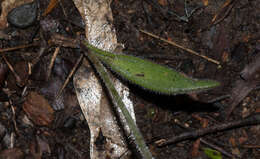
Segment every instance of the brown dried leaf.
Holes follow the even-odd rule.
[[[10,149],[6,149],[0,152],[0,159],[20,159],[24,158],[24,154],[20,149],[16,148],[12,148]]]
[[[2,9],[1,15],[0,18],[0,30],[5,28],[8,27],[7,16],[8,14],[12,9],[17,7],[23,4],[30,3],[34,1],[35,0],[3,0],[1,5]]]
[[[30,92],[26,99],[26,100],[23,105],[23,109],[31,120],[36,124],[42,126],[47,126],[53,121],[54,117],[54,111],[50,105],[49,105],[47,100],[36,92]]]

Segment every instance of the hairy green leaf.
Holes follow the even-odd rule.
[[[204,153],[211,159],[222,159],[222,156],[220,152],[210,148],[203,148]]]
[[[113,71],[120,75],[122,77],[137,85],[141,86],[145,89],[165,94],[182,94],[197,91],[204,90],[218,86],[220,83],[212,80],[199,80],[190,78],[181,73],[178,72],[165,66],[160,65],[147,60],[132,56],[123,54],[116,54],[101,50],[85,42],[86,47],[94,53],[104,63]]]

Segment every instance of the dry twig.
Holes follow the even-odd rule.
[[[54,63],[57,56],[59,52],[60,48],[61,47],[56,47],[56,48],[51,59],[50,63],[48,67],[46,78],[46,81],[48,81],[51,74]]]
[[[7,51],[12,51],[16,50],[30,47],[39,45],[38,41],[37,43],[36,41],[35,43],[23,45],[13,47],[9,48],[6,48],[0,49],[0,53],[9,52]]]
[[[158,36],[143,30],[138,30],[141,31],[143,33],[144,33],[150,36],[163,41],[167,43],[177,47],[186,51],[192,54],[203,58],[209,61],[218,65],[220,65],[220,62],[208,57],[204,55],[200,55],[200,54],[190,49],[184,47],[172,41],[167,40]]]
[[[2,56],[3,58],[8,67],[14,76],[18,85],[21,86],[22,81],[20,77],[16,72],[13,67],[9,62],[3,54]]]
[[[59,91],[56,96],[56,98],[59,98],[62,92],[67,85],[70,79],[74,73],[75,73],[76,69],[80,63],[84,56],[82,53],[81,55],[78,59],[76,63],[69,74],[60,90]]]
[[[222,131],[229,129],[229,130],[232,129],[241,127],[245,126],[254,125],[260,124],[260,113],[255,113],[257,114],[252,115],[249,117],[248,118],[230,122],[221,124],[214,126],[189,132],[183,133],[177,136],[172,137],[169,139],[159,143],[158,146],[164,146],[178,142],[189,139],[197,138],[205,135]]]

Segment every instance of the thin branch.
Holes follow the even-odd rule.
[[[16,80],[17,84],[17,85],[22,86],[22,83],[21,85],[22,81],[20,77],[14,69],[13,66],[12,66],[4,55],[2,55],[3,58],[8,67],[14,76]]]
[[[9,52],[7,51],[12,51],[16,50],[30,47],[39,45],[38,41],[37,43],[36,41],[35,43],[23,45],[13,47],[9,48],[6,48],[0,49],[0,53]]]
[[[82,53],[81,55],[78,59],[76,63],[69,74],[60,90],[58,92],[56,96],[56,99],[59,98],[62,92],[67,85],[70,79],[76,70],[76,69],[80,63],[83,58],[84,55]]]
[[[204,55],[202,55],[188,48],[186,48],[172,41],[170,41],[166,39],[162,38],[158,36],[148,32],[140,29],[139,31],[141,31],[143,33],[155,38],[163,41],[167,43],[177,47],[186,51],[194,55],[198,56],[218,65],[220,65],[220,62],[208,57]]]
[[[254,125],[260,124],[260,113],[257,113],[245,119],[230,122],[221,124],[203,129],[200,129],[193,131],[181,134],[177,136],[172,137],[164,142],[162,142],[158,145],[160,146],[164,146],[178,142],[189,139],[192,139],[200,137],[205,135],[222,131],[229,129],[232,129],[241,127],[245,126]]]
[[[48,67],[46,78],[46,81],[48,81],[50,77],[54,63],[57,56],[59,52],[60,48],[61,47],[56,47],[56,48],[51,59],[50,63]]]
[[[213,144],[202,138],[200,138],[200,140],[201,142],[209,147],[210,147],[218,151],[222,154],[227,156],[231,158],[234,158],[234,156],[222,148]]]

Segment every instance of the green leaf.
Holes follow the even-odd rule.
[[[147,60],[132,56],[123,54],[116,54],[101,50],[85,42],[86,47],[90,50],[105,64],[113,71],[115,72],[125,79],[129,80],[129,81],[146,89],[156,92],[164,94],[181,94],[209,89],[218,86],[219,82],[211,80],[203,80],[193,79],[188,77],[183,74],[176,71],[168,67],[157,64]]]
[[[120,116],[120,114],[123,114],[126,124],[122,123],[120,124],[124,125],[123,128],[127,132],[129,127],[130,129],[132,138],[135,144],[133,147],[134,147],[139,154],[141,158],[148,159],[153,159],[152,155],[145,143],[145,142],[141,133],[135,122],[126,107],[122,100],[122,99],[115,88],[110,76],[106,69],[102,64],[100,60],[98,59],[94,53],[95,52],[88,52],[87,56],[93,65],[103,81],[108,91],[108,93],[110,97],[113,104],[112,105],[114,109],[118,116]]]
[[[220,152],[213,149],[208,148],[204,148],[203,150],[206,155],[211,159],[222,159],[222,156]]]

